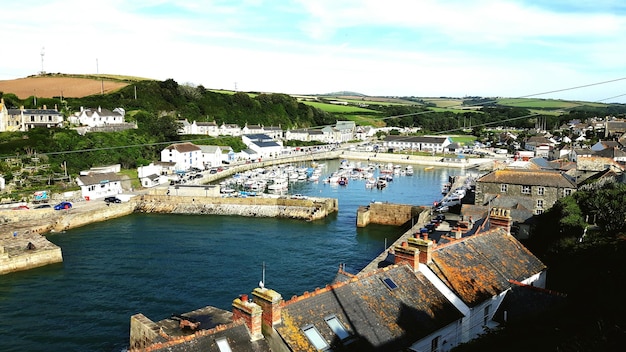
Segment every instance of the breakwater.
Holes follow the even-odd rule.
[[[357,211],[357,227],[364,227],[371,223],[376,224],[398,226],[403,225],[423,212],[426,208],[422,206],[418,206],[402,204],[395,204],[379,202],[373,202],[368,205],[359,207]]]
[[[235,215],[251,217],[273,217],[306,220],[319,220],[338,210],[338,203],[336,199],[311,197],[304,199],[292,199],[288,196],[270,196],[241,198],[233,197],[188,197],[154,194],[149,194],[141,197],[141,201],[137,202],[136,211],[150,213],[191,214],[222,215]]]

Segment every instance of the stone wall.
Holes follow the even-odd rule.
[[[136,211],[152,213],[197,214],[222,215],[234,215],[254,217],[269,217],[290,218],[308,220],[315,220],[323,218],[338,209],[338,203],[336,199],[317,198],[293,199],[286,197],[249,197],[245,198],[227,197],[186,197],[169,195],[144,195],[137,205]]]
[[[360,207],[357,211],[357,227],[365,227],[370,223],[399,226],[404,224],[422,212],[424,208],[419,206],[374,202],[366,206]]]

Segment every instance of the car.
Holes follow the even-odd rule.
[[[110,197],[105,197],[104,200],[107,203],[121,203],[121,200],[118,198],[114,196],[108,196]]]
[[[302,199],[307,199],[307,197],[301,194],[294,194],[290,197],[293,199],[299,199],[304,200]]]
[[[35,206],[35,209],[38,209],[51,208],[51,205],[49,204],[43,204]]]
[[[68,209],[72,208],[72,203],[65,201],[64,201],[55,205],[54,208],[56,210]]]
[[[25,205],[22,205],[12,208],[14,210],[27,210],[31,209],[27,206]]]

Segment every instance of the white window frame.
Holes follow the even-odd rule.
[[[508,190],[508,184],[501,184],[500,187],[500,192],[502,193],[506,193]]]
[[[545,188],[546,187],[541,186],[537,187],[537,195],[543,196],[544,194],[545,196]]]
[[[543,199],[538,199],[537,201],[536,208],[541,209],[543,209],[544,203]]]
[[[302,330],[306,337],[317,350],[325,350],[329,348],[329,345],[314,325],[308,325],[304,327],[303,326]]]
[[[344,325],[339,320],[335,315],[333,315],[326,318],[325,319],[326,322],[330,328],[340,340],[344,340],[350,337],[350,333],[346,330]]]
[[[532,194],[532,186],[526,185],[522,185],[521,188],[521,194],[529,195]]]

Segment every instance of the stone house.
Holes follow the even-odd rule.
[[[559,171],[551,170],[503,169],[501,170],[495,170],[481,177],[476,180],[475,201],[475,205],[482,205],[489,204],[490,201],[497,196],[504,197],[523,197],[531,200],[534,205],[532,210],[534,214],[540,214],[552,207],[557,200],[570,195],[577,190],[577,185],[574,179]]]
[[[62,114],[56,109],[48,109],[45,105],[40,109],[25,109],[22,107],[19,109],[7,109],[8,115],[3,125],[0,129],[4,127],[4,131],[27,131],[33,128],[38,127],[48,128],[61,127],[63,126],[64,119]]]

